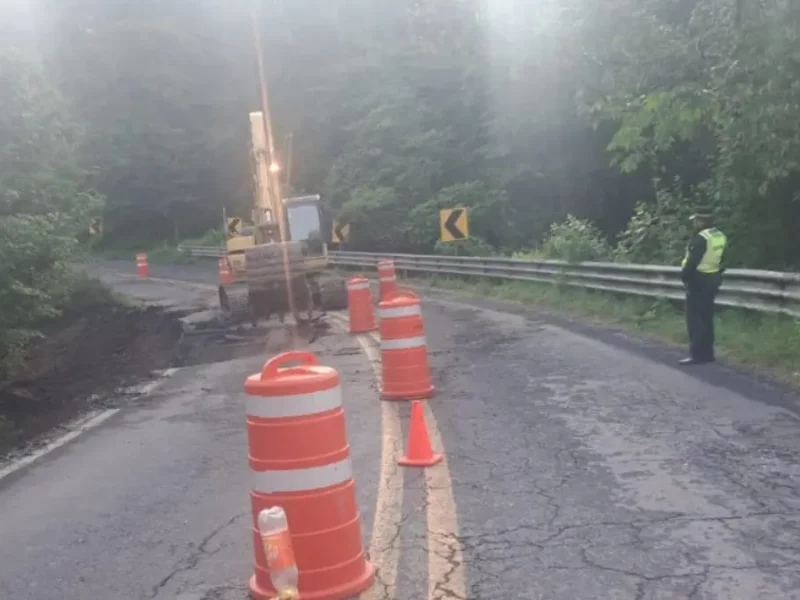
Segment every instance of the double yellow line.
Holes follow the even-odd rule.
[[[425,402],[425,416],[434,449],[445,456],[440,464],[425,470],[428,574],[428,600],[440,600],[455,598],[466,599],[466,570],[460,541],[456,507],[448,461],[439,425],[429,405]],[[397,578],[400,559],[400,536],[405,470],[397,465],[397,458],[402,455],[404,444],[399,410],[401,404],[394,402],[381,402],[382,452],[375,513],[369,549],[370,558],[377,570],[377,583],[361,596],[363,600],[395,600],[397,596]],[[364,334],[356,336],[377,378],[380,382],[379,338],[374,334]],[[216,289],[213,285],[161,278],[149,278],[153,282],[174,284],[203,290]],[[343,315],[328,313],[345,332],[347,321]]]
[[[466,598],[466,578],[462,547],[459,541],[459,530],[451,476],[440,429],[428,403],[425,403],[425,413],[433,447],[444,455],[442,462],[433,467],[425,469],[428,575],[428,600],[442,600],[446,598]],[[404,445],[398,402],[381,402],[382,438],[381,462],[375,514],[369,550],[371,559],[377,570],[377,584],[362,596],[363,600],[394,600],[397,596],[397,576],[400,558],[400,535],[405,470],[397,465],[397,458],[402,455]],[[380,342],[373,333],[356,336],[375,373],[376,378],[380,380],[380,358],[377,348]]]

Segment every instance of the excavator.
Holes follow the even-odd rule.
[[[218,290],[221,311],[228,319],[236,321],[249,319],[254,327],[263,319],[276,315],[282,323],[287,312],[293,311],[297,324],[319,323],[326,311],[344,309],[347,305],[346,279],[328,271],[328,247],[322,232],[323,203],[319,194],[285,198],[279,202],[270,178],[263,112],[250,112],[251,140],[251,163],[254,187],[254,207],[252,213],[252,223],[236,228],[241,219],[229,219],[223,214],[226,236],[225,259],[235,283],[220,284]],[[293,303],[288,299],[291,288]],[[290,269],[288,278],[285,265]]]

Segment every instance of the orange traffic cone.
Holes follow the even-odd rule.
[[[424,410],[422,404],[419,400],[413,400],[411,408],[411,415],[406,456],[401,457],[398,461],[398,465],[403,466],[428,467],[439,463],[443,458],[441,454],[434,454],[431,443],[424,416]]]
[[[406,290],[397,290],[379,304],[381,361],[381,384],[380,393],[383,400],[401,401],[433,397],[435,390],[431,378],[423,320],[419,297],[413,292]]]
[[[272,358],[264,366],[261,372],[250,377],[245,382],[249,463],[252,477],[251,504],[255,568],[249,584],[251,597],[255,600],[274,600],[276,593],[269,573],[270,567],[258,523],[258,517],[263,509],[278,506],[284,509],[289,525],[292,551],[283,555],[296,560],[299,597],[305,600],[339,600],[357,597],[371,586],[375,579],[375,568],[368,562],[362,543],[362,532],[342,399],[341,379],[336,370],[320,365],[316,356],[307,351],[290,351]]]
[[[398,290],[395,265],[393,260],[378,261],[377,267],[379,278],[379,297],[380,301],[388,300],[389,295]]]
[[[363,277],[357,276],[352,278],[347,282],[348,302],[349,330],[351,334],[357,334],[375,330],[377,327],[375,320],[369,281]]]
[[[229,268],[227,260],[225,258],[221,258],[218,262],[219,278],[219,284],[222,285],[230,284],[234,283],[234,279]]]
[[[143,253],[136,253],[136,259],[137,277],[140,279],[145,279],[149,278],[149,265],[147,255]]]

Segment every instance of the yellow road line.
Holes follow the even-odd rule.
[[[426,421],[434,450],[442,453],[444,457],[441,463],[433,467],[425,469],[425,479],[427,499],[426,519],[427,525],[428,581],[428,600],[439,600],[454,598],[466,599],[466,569],[463,556],[463,548],[458,538],[459,532],[456,506],[448,461],[440,429],[429,402],[424,402]],[[371,333],[374,342],[379,345],[379,338],[376,333]],[[382,402],[383,405],[394,405],[395,403]]]
[[[397,578],[400,554],[398,530],[402,511],[404,476],[403,470],[396,464],[396,457],[402,453],[402,430],[397,406],[393,403],[381,402],[381,418],[382,438],[381,461],[375,511],[369,550],[370,558],[377,571],[377,584],[361,595],[362,600],[395,599],[397,594]],[[380,381],[380,357],[376,348],[367,336],[359,334],[356,338],[370,363],[377,380]],[[343,316],[333,313],[328,314],[342,327],[347,326]]]
[[[455,500],[447,457],[438,423],[427,402],[425,403],[426,419],[434,448],[445,455],[440,465],[425,470],[427,500],[428,600],[442,600],[446,598],[466,598],[466,569],[463,556],[463,548],[458,539],[459,531]],[[372,534],[369,549],[370,557],[377,570],[378,583],[361,596],[364,600],[396,599],[399,558],[399,542],[397,534],[402,508],[404,472],[396,463],[396,457],[401,455],[403,448],[402,432],[397,403],[381,401],[382,431],[382,446],[380,476]],[[380,357],[376,348],[380,341],[376,333],[356,336],[373,369],[376,378],[380,381]],[[334,313],[328,313],[346,332],[345,316]],[[204,284],[193,284],[197,287],[212,287]],[[371,338],[374,344],[369,343],[367,337]]]
[[[428,556],[428,600],[440,600],[453,598],[466,599],[466,572],[462,546],[458,538],[459,532],[456,506],[448,461],[437,420],[430,408],[430,404],[425,402],[426,420],[434,449],[444,455],[442,462],[436,466],[425,470],[425,480],[428,497],[427,508]]]

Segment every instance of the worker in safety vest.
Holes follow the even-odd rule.
[[[723,270],[723,256],[727,242],[726,236],[713,226],[713,217],[711,209],[704,207],[696,212],[692,218],[696,233],[692,237],[682,263],[682,278],[686,291],[686,317],[690,348],[690,357],[682,360],[680,364],[687,365],[702,364],[714,361],[714,309],[715,297],[721,284]]]

